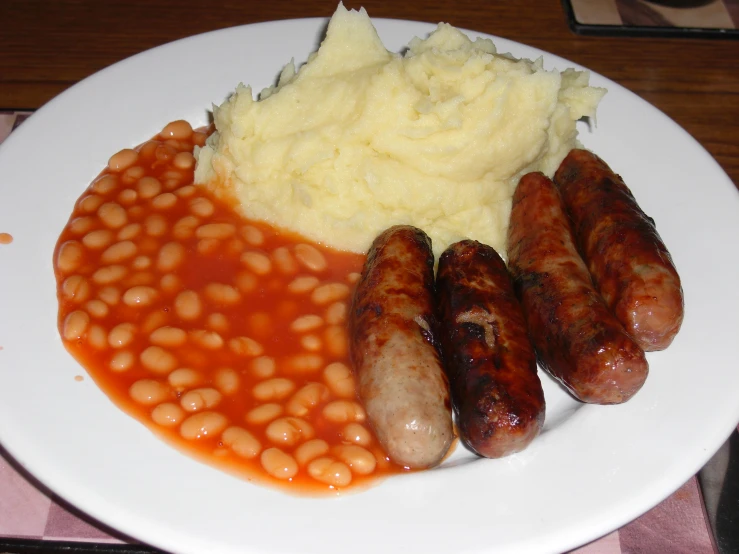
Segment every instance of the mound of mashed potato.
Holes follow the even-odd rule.
[[[222,196],[234,198],[245,217],[265,221],[343,251],[366,252],[374,238],[387,227],[400,223],[418,226],[431,236],[436,256],[457,239],[472,238],[491,245],[505,257],[505,240],[513,192],[520,176],[535,169],[551,175],[570,149],[577,145],[576,121],[584,116],[592,117],[605,90],[588,86],[589,74],[569,69],[562,72],[544,70],[541,63],[497,53],[492,40],[472,40],[449,24],[442,24],[426,39],[413,38],[404,56],[386,50],[364,9],[348,11],[340,4],[329,24],[324,41],[297,72],[292,62],[283,69],[277,86],[265,89],[256,100],[249,86],[239,85],[233,95],[213,112],[216,131],[198,153],[195,180]]]

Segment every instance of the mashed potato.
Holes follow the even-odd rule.
[[[450,25],[442,24],[426,39],[413,38],[405,55],[393,54],[384,47],[365,11],[347,11],[341,4],[331,19],[322,45],[297,72],[292,62],[283,69],[277,86],[264,90],[256,101],[250,88],[240,84],[230,99],[214,109],[216,131],[198,155],[195,180],[221,195],[237,198],[242,215],[286,228],[338,249],[365,253],[375,236],[389,226],[402,223],[418,226],[431,236],[437,257],[453,241],[469,237],[490,245],[505,256],[505,238],[513,193],[519,176],[535,169],[551,175],[569,150],[576,145],[576,119],[593,114],[605,90],[588,86],[588,74],[576,71],[544,71],[541,61],[520,60],[497,52],[491,40],[472,40]]]

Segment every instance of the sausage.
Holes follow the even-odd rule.
[[[505,263],[493,248],[472,240],[465,240],[449,246],[440,257],[437,275],[437,287],[442,351],[451,390],[459,435],[465,444],[479,455],[496,459],[522,450],[540,433],[545,417],[545,402],[542,386],[537,373],[536,356],[528,336],[522,309],[516,297]]]
[[[646,351],[661,350],[669,346],[680,328],[684,314],[684,302],[680,279],[669,253],[659,235],[652,219],[643,212],[620,176],[616,175],[603,160],[586,150],[576,149],[570,152],[558,169],[554,178],[571,219],[578,246],[598,289],[609,307],[640,346]]]
[[[589,273],[575,246],[573,234],[558,191],[553,182],[541,173],[530,173],[523,176],[515,190],[507,240],[509,267],[514,280],[514,287],[523,306],[531,339],[535,347],[540,365],[579,399],[585,402],[601,404],[614,404],[627,401],[641,388],[648,374],[648,365],[644,353],[607,307],[603,299],[594,287]]]
[[[433,269],[434,261],[430,239],[422,230],[409,226],[395,226],[381,233],[373,242],[354,294],[350,315],[350,350],[353,367],[358,379],[359,395],[367,413],[368,419],[386,453],[395,463],[411,468],[424,468],[437,465],[449,449],[454,436],[448,383],[443,368],[436,339],[435,297]]]

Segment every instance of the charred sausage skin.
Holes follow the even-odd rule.
[[[538,435],[544,422],[545,406],[543,391],[537,372],[535,352],[529,340],[523,313],[504,262],[493,248],[471,239],[452,244],[440,257],[437,275],[437,286],[442,348],[454,406],[458,431],[465,444],[481,456],[497,458],[523,450]]]
[[[623,180],[600,158],[587,150],[575,149],[570,152],[555,174],[555,180],[572,223],[578,246],[596,285],[608,306],[640,346],[646,351],[661,350],[669,346],[682,324],[684,313],[684,302],[680,279],[669,253],[659,235],[653,221],[641,209]]]
[[[359,393],[371,425],[389,457],[398,464],[412,468],[424,468],[437,465],[448,451],[453,438],[453,431],[448,383],[441,363],[436,336],[433,264],[434,260],[429,237],[422,230],[409,226],[395,226],[385,231],[376,238],[371,247],[353,298],[350,316],[350,349],[353,366],[358,379]]]
[[[571,228],[558,191],[553,182],[541,173],[529,173],[521,179],[515,192],[508,234],[509,267],[513,276],[515,289],[523,305],[531,339],[536,349],[540,365],[582,401],[601,404],[614,404],[627,401],[641,388],[648,374],[648,365],[643,351],[626,332],[594,287],[589,273],[576,248]]]

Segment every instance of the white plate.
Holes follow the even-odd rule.
[[[172,120],[182,118],[201,125],[212,102],[219,103],[242,80],[259,88],[273,82],[282,64],[294,56],[299,61],[315,48],[324,19],[275,22],[228,29],[179,41],[135,56],[92,76],[52,101],[22,125],[0,148],[0,231],[12,233],[16,241],[0,250],[0,441],[22,466],[61,497],[113,528],[161,548],[182,552],[336,553],[417,552],[562,552],[608,533],[651,508],[691,477],[720,445],[739,420],[739,375],[736,364],[739,262],[733,242],[739,236],[738,197],[733,185],[706,151],[665,115],[623,88],[595,74],[591,82],[609,89],[598,113],[598,128],[580,132],[583,143],[606,159],[626,179],[646,212],[653,216],[683,278],[687,315],[682,331],[668,351],[647,355],[652,371],[643,390],[624,406],[604,407],[577,404],[544,375],[547,412],[545,431],[524,453],[496,461],[476,459],[460,447],[442,469],[389,479],[365,492],[327,499],[301,498],[251,484],[196,462],[158,440],[143,426],[116,408],[87,377],[81,384],[72,377],[83,372],[62,346],[57,332],[52,250],[77,198],[116,150],[143,142]],[[429,24],[376,19],[377,30],[390,49],[398,50],[414,35],[425,35],[434,28]],[[500,50],[531,58],[544,54],[546,66],[562,69],[576,64],[510,41],[495,39]]]

